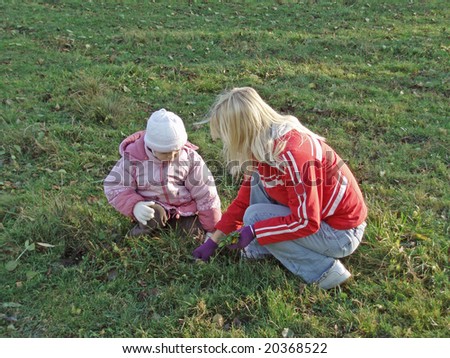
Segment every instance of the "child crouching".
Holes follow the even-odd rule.
[[[119,147],[119,151],[122,157],[116,164],[104,182],[104,190],[109,203],[122,214],[136,220],[138,224],[131,230],[130,235],[134,236],[151,233],[155,230],[166,227],[177,228],[187,235],[196,235],[213,232],[215,225],[221,218],[220,201],[213,177],[204,161],[196,151],[198,147],[187,141],[187,135],[183,122],[180,117],[171,112],[162,109],[153,113],[148,120],[146,130],[135,133],[124,140]]]

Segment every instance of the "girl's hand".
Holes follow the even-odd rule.
[[[144,225],[147,225],[147,221],[151,220],[154,216],[155,215],[155,211],[151,206],[156,204],[152,201],[141,201],[136,204],[133,209],[133,214],[137,221]]]

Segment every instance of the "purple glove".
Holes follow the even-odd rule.
[[[239,239],[237,243],[228,246],[229,249],[242,249],[249,245],[251,241],[255,238],[255,235],[254,230],[252,225],[248,225],[250,226],[245,226],[238,230],[236,231],[239,232]]]
[[[209,239],[193,251],[193,255],[196,259],[200,259],[206,262],[214,253],[218,246],[219,245],[212,240],[213,239]]]

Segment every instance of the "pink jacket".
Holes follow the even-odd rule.
[[[214,227],[221,217],[220,201],[213,177],[202,158],[196,151],[197,147],[189,142],[185,144],[176,160],[172,162],[162,162],[152,155],[151,151],[146,148],[144,141],[145,131],[140,131],[126,138],[119,146],[119,152],[122,157],[116,164],[104,182],[104,192],[110,204],[123,215],[133,217],[133,209],[136,203],[143,201],[154,201],[161,205],[172,214],[183,216],[191,216],[197,214],[204,229],[208,232],[214,231]]]

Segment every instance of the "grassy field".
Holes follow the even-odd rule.
[[[299,337],[450,337],[448,260],[450,195],[449,190],[449,9],[445,1],[185,1],[169,2],[105,1],[53,1],[2,1],[0,7],[1,128],[0,327],[0,337],[280,337],[284,335]],[[145,127],[149,112],[164,107],[177,113],[185,120],[190,140],[200,146],[199,152],[211,165],[225,209],[237,191],[224,169],[220,142],[211,142],[207,125],[199,127],[193,124],[204,118],[217,95],[224,89],[236,86],[253,86],[269,104],[281,112],[294,114],[313,130],[324,136],[352,168],[361,185],[369,208],[368,228],[362,246],[344,262],[354,275],[349,285],[328,291],[305,285],[272,259],[247,263],[223,250],[208,264],[194,264],[190,254],[198,244],[193,237],[178,237],[173,231],[157,237],[130,238],[127,234],[133,224],[110,207],[103,194],[103,180],[119,156],[118,145],[125,136]]]

